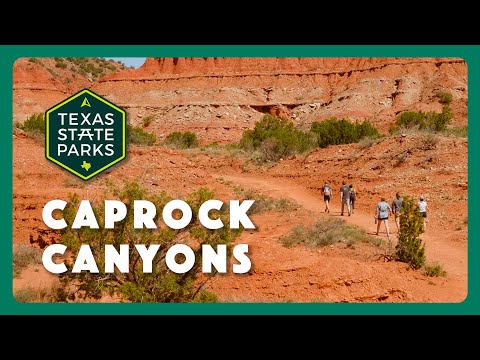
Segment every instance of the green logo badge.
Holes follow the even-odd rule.
[[[124,159],[126,155],[126,115],[124,110],[90,90],[84,89],[46,111],[45,117],[46,127],[45,145],[46,158],[84,180],[88,180]]]

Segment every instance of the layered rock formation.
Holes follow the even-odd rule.
[[[144,116],[153,115],[156,121],[150,126],[161,138],[171,132],[188,130],[196,132],[204,143],[237,141],[245,129],[252,128],[265,112],[289,118],[307,129],[311,122],[333,117],[346,117],[353,120],[369,119],[385,132],[398,113],[407,110],[441,111],[441,105],[434,95],[437,90],[451,91],[454,99],[452,106],[455,124],[467,124],[467,68],[463,59],[453,58],[151,58],[138,70],[129,70],[106,76],[93,85],[92,89],[127,109],[132,124],[138,124]]]
[[[97,81],[69,73],[69,69],[55,69],[59,76],[52,74],[53,59],[45,59],[42,66],[21,58],[14,64],[14,121],[24,121],[26,117],[36,112],[41,112],[83,87],[88,87],[126,109],[131,125],[140,125],[144,117],[152,115],[154,120],[147,129],[156,133],[161,139],[173,131],[195,131],[204,144],[216,141],[221,143],[238,141],[243,131],[250,128],[266,113],[289,118],[305,130],[314,121],[320,121],[330,117],[344,117],[354,120],[370,119],[381,131],[386,132],[398,113],[408,110],[441,111],[441,106],[434,94],[439,90],[449,91],[453,96],[452,108],[454,116],[453,123],[457,125],[467,125],[467,65],[462,59],[454,58],[149,58],[140,69],[122,71],[110,74]]]

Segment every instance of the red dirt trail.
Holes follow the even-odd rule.
[[[331,213],[327,214],[323,212],[324,208],[323,198],[318,194],[292,181],[264,176],[254,176],[243,173],[236,175],[222,175],[223,179],[242,186],[256,190],[275,198],[290,198],[317,217],[340,216],[339,193],[335,193],[330,205]],[[447,272],[449,280],[447,286],[454,286],[449,290],[457,294],[452,297],[461,301],[466,296],[467,282],[467,247],[449,240],[448,234],[437,233],[431,225],[422,236],[426,243],[426,255],[429,263],[439,262]],[[373,209],[371,215],[356,209],[354,215],[342,217],[347,222],[362,227],[371,235],[375,235],[376,227],[373,220]],[[390,223],[390,231],[395,245],[397,230],[392,217]],[[387,241],[384,226],[380,230],[380,234],[385,241]],[[373,299],[365,299],[369,301]]]

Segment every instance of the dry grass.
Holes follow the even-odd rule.
[[[255,202],[250,209],[249,214],[258,214],[270,211],[277,212],[284,212],[291,211],[295,209],[299,208],[299,206],[295,201],[285,198],[272,198],[262,194],[260,194],[250,189],[245,189],[241,187],[235,187],[234,190],[235,195],[250,200],[255,200]]]
[[[447,273],[446,272],[443,268],[441,264],[437,263],[434,263],[430,264],[426,264],[424,267],[424,271],[426,276],[431,277],[445,277]]]
[[[313,226],[307,227],[303,225],[298,225],[293,228],[291,233],[280,238],[280,241],[284,246],[289,247],[302,243],[309,248],[313,248],[330,245],[340,242],[345,242],[349,247],[358,242],[369,243],[378,246],[382,244],[382,240],[370,236],[362,229],[358,227],[347,225],[345,221],[341,219],[328,218],[326,219],[317,221]]]
[[[30,287],[19,289],[15,291],[14,296],[16,301],[24,303],[34,303],[57,302],[58,294],[62,292],[60,285],[57,285],[52,287],[46,288],[40,288]]]
[[[365,150],[369,148],[375,144],[376,144],[383,140],[382,139],[377,137],[378,138],[368,137],[364,137],[366,138],[362,138],[358,143],[359,146],[361,150]]]
[[[18,277],[24,268],[30,265],[36,265],[42,263],[42,253],[39,249],[23,244],[16,244],[13,249],[13,276]]]

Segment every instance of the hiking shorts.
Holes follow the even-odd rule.
[[[421,212],[421,214],[423,218],[427,218],[427,213],[425,212]]]
[[[388,220],[388,217],[384,218],[382,218],[378,217],[378,219],[379,221],[384,220]]]
[[[324,195],[324,201],[330,201],[330,195]]]

